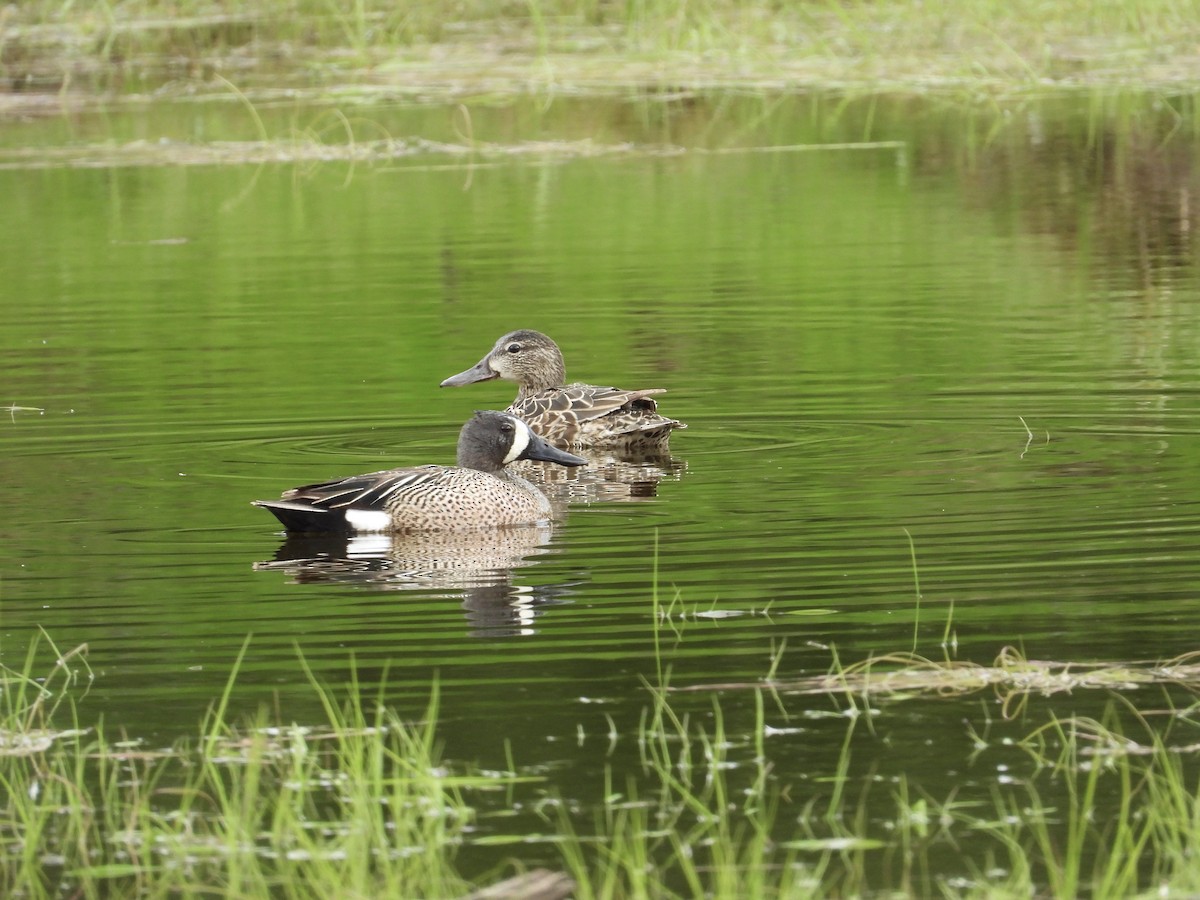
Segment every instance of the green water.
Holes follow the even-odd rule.
[[[662,665],[675,686],[758,682],[784,646],[778,677],[795,678],[898,649],[988,663],[1008,644],[1035,658],[1076,661],[1161,659],[1200,648],[1200,306],[1195,261],[1197,146],[1172,111],[1130,124],[1115,111],[1050,102],[1001,116],[916,101],[716,98],[675,103],[648,98],[473,109],[473,138],[496,145],[593,137],[618,153],[415,154],[387,164],[197,166],[32,164],[1,155],[0,403],[26,408],[0,412],[0,479],[6,500],[0,543],[0,661],[15,666],[39,626],[64,649],[86,642],[95,679],[79,710],[157,746],[194,731],[248,635],[253,635],[233,707],[250,711],[269,701],[290,721],[316,715],[296,651],[327,681],[340,683],[353,656],[364,683],[386,676],[396,708],[418,715],[439,679],[446,757],[503,769],[508,740],[517,764],[549,776],[481,823],[482,833],[544,829],[528,812],[542,796],[564,797],[585,822],[604,789],[604,771],[637,772],[636,726]],[[264,565],[289,554],[272,518],[248,503],[298,484],[396,465],[452,461],[457,430],[475,408],[503,408],[515,391],[501,382],[440,391],[438,381],[473,364],[505,330],[542,329],[563,346],[570,378],[628,387],[666,387],[660,408],[690,425],[672,439],[672,459],[606,491],[558,485],[557,497],[575,500],[555,527],[494,548],[367,547],[355,565]],[[1109,697],[1082,693],[1037,699],[1012,723],[991,696],[885,705],[853,742],[856,778],[909,777],[934,796],[988,791],[999,771],[1030,764],[1009,748],[973,756],[967,721],[1018,736],[1054,713],[1097,712]],[[253,131],[228,107],[183,107],[12,123],[4,147],[78,146],[85,161],[98,141],[248,139]],[[790,788],[786,829],[834,771],[846,725],[830,698],[784,694],[767,712],[774,782]],[[452,141],[461,110],[369,108],[355,115],[395,135]],[[750,692],[719,691],[737,756],[753,753]],[[273,135],[318,119],[321,110],[264,109]],[[711,717],[710,693],[679,693],[680,709]],[[809,151],[799,144],[897,142]],[[675,605],[670,628],[653,615],[657,602]],[[493,859],[463,853],[467,872]],[[533,843],[528,860],[554,856]]]

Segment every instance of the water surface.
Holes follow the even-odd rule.
[[[390,702],[416,716],[439,680],[446,757],[503,768],[508,740],[518,764],[549,775],[515,806],[554,794],[586,810],[602,796],[605,768],[636,773],[646,679],[681,686],[758,682],[781,651],[778,676],[794,678],[878,654],[909,649],[987,663],[1009,644],[1036,658],[1082,661],[1160,659],[1196,649],[1200,625],[1200,436],[1194,142],[1170,118],[1122,129],[1102,112],[1049,102],[1001,119],[932,102],[645,98],[471,110],[478,142],[595,140],[619,153],[415,154],[389,164],[131,165],[96,158],[97,141],[249,139],[229,109],[185,107],[23,123],[6,132],[5,147],[80,146],[79,165],[11,160],[1,171],[4,329],[0,332],[0,475],[8,503],[0,544],[0,658],[13,665],[40,626],[64,649],[86,642],[96,678],[80,709],[156,744],[191,733],[251,635],[234,707],[272,703],[297,722],[318,714],[296,656],[337,684],[353,660],[364,683],[387,677]],[[673,438],[671,458],[616,475],[609,486],[551,482],[567,511],[552,528],[519,530],[493,542],[296,546],[250,501],[302,483],[396,465],[451,461],[458,428],[478,408],[503,408],[515,391],[503,382],[439,391],[438,381],[473,364],[501,333],[522,326],[549,332],[564,348],[570,377],[626,387],[667,387],[661,409],[689,424]],[[995,697],[885,705],[872,732],[855,735],[855,771],[914,779],[934,795],[989,787],[1012,750],[974,756],[966,720],[1018,735],[1056,712],[1097,711],[1108,698],[1081,694],[1033,701],[1021,722],[1005,723]],[[828,788],[847,725],[831,698],[786,695],[767,709],[774,777],[798,806]],[[377,108],[360,115],[394,134],[453,141],[462,110]],[[751,692],[717,692],[743,758],[753,752]],[[315,120],[321,110],[266,110],[272,130]],[[710,718],[712,693],[679,693],[679,708]],[[545,827],[520,816],[483,820],[484,832]]]

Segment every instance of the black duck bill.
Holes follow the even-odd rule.
[[[518,450],[510,459],[528,459],[549,462],[572,467],[588,464],[586,459],[557,448],[550,444],[534,433],[531,429],[527,431],[528,441],[523,449]]]

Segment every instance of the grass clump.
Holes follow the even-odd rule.
[[[437,685],[419,722],[404,721],[385,704],[382,688],[366,690],[352,678],[341,701],[303,668],[324,713],[314,725],[285,724],[260,715],[236,725],[228,714],[238,663],[224,693],[188,743],[159,751],[77,726],[70,696],[90,679],[83,650],[61,655],[45,637],[30,650],[20,671],[4,669],[0,705],[0,892],[5,896],[110,896],[451,897],[522,896],[536,882],[557,897],[620,898],[849,896],[882,893],[946,897],[1191,895],[1200,887],[1194,856],[1200,837],[1200,773],[1194,763],[1200,707],[1143,711],[1121,692],[1099,719],[1051,716],[1020,739],[999,749],[978,737],[975,757],[997,749],[1027,761],[1023,773],[995,779],[973,772],[975,787],[937,798],[906,774],[890,780],[863,776],[855,757],[894,752],[881,735],[879,712],[862,704],[889,695],[845,689],[854,667],[825,691],[841,710],[829,715],[844,722],[825,734],[841,734],[835,769],[809,781],[770,747],[772,709],[787,716],[787,696],[774,676],[746,696],[735,727],[717,696],[684,709],[664,667],[647,689],[633,765],[609,764],[602,798],[572,797],[540,806],[548,834],[501,834],[481,828],[468,798],[472,790],[506,787],[509,804],[523,780],[513,759],[502,775],[455,774],[441,761],[436,737]],[[458,855],[471,849],[505,848],[520,867],[543,866],[535,882],[520,875],[499,893],[474,890],[456,867]],[[890,696],[926,696],[931,663],[923,660]],[[1191,658],[1158,667],[1158,689],[1178,688]],[[48,648],[54,659],[44,680],[32,676]],[[888,663],[898,673],[901,655]]]
[[[461,790],[485,780],[449,774],[439,763],[434,736],[438,697],[435,688],[422,722],[405,723],[377,697],[337,704],[306,670],[327,714],[320,726],[270,725],[263,718],[238,726],[225,718],[229,689],[202,725],[197,742],[156,751],[76,728],[56,732],[44,718],[50,696],[61,698],[69,678],[50,679],[37,697],[19,691],[33,681],[26,673],[7,673],[3,732],[48,736],[0,757],[0,893],[5,896],[186,894],[196,891],[231,897],[278,895],[288,897],[460,896],[467,886],[453,868],[453,854],[473,814]]]
[[[1004,646],[990,666],[954,659],[934,660],[913,652],[899,652],[871,657],[847,666],[836,660],[827,674],[792,679],[771,677],[768,682],[773,690],[790,694],[812,695],[841,694],[868,702],[932,695],[943,697],[963,696],[990,688],[1000,699],[1006,718],[1012,718],[1031,696],[1046,696],[1088,689],[1129,690],[1140,686],[1173,685],[1193,690],[1200,689],[1200,650],[1187,653],[1165,662],[1066,662],[1030,659],[1015,647]],[[700,684],[673,689],[686,692],[719,690],[759,689],[763,682],[733,682],[714,685]]]
[[[644,86],[680,88],[749,87],[1025,92],[1049,87],[1195,87],[1200,81],[1193,59],[1200,36],[1200,3],[1195,0],[1059,0],[960,0],[954,3],[907,0],[776,0],[772,2],[649,0],[609,3],[598,0],[441,0],[412,4],[365,0],[341,3],[330,0],[133,0],[92,4],[35,0],[0,9],[0,67],[12,85],[61,85],[63,73],[85,74],[115,65],[130,73],[155,67],[174,79],[221,71],[237,82],[263,74],[327,84],[333,79],[391,83],[425,91],[525,93],[530,90]]]
[[[1200,840],[1200,773],[1186,761],[1197,750],[1194,740],[1181,746],[1173,734],[1177,726],[1193,732],[1199,724],[1195,709],[1171,712],[1172,724],[1165,729],[1152,725],[1148,716],[1127,702],[1114,702],[1100,719],[1081,717],[1052,718],[1021,742],[1041,773],[1011,791],[994,791],[994,809],[989,815],[961,814],[956,817],[960,825],[994,839],[999,846],[996,855],[1007,874],[993,885],[999,895],[1116,898],[1153,895],[1161,897],[1194,896],[1200,881],[1194,851]],[[1133,724],[1121,721],[1123,712],[1133,717]],[[1053,801],[1044,796],[1053,789]]]

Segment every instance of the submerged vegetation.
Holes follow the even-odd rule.
[[[838,770],[820,795],[797,807],[787,785],[791,775],[767,748],[767,711],[784,696],[763,685],[754,691],[753,732],[732,734],[716,693],[706,716],[677,709],[667,684],[651,685],[637,736],[640,763],[628,771],[611,771],[590,820],[573,815],[567,802],[545,804],[545,834],[504,834],[478,818],[475,804],[487,793],[512,795],[539,776],[478,771],[439,758],[436,684],[421,720],[406,722],[387,706],[385,690],[350,682],[342,692],[323,687],[300,663],[325,713],[323,722],[301,725],[263,715],[237,724],[227,712],[238,669],[192,742],[161,750],[106,736],[102,726],[80,727],[74,701],[91,677],[83,650],[62,655],[46,640],[35,642],[21,670],[4,669],[0,727],[0,886],[6,897],[204,894],[212,896],[360,897],[385,896],[464,897],[472,890],[456,859],[471,847],[533,846],[538,869],[505,880],[506,890],[478,896],[517,896],[533,884],[548,885],[546,896],[611,897],[792,897],[894,892],[956,896],[1129,896],[1154,889],[1160,897],[1193,893],[1200,885],[1193,854],[1200,817],[1200,787],[1186,760],[1195,753],[1194,734],[1180,744],[1171,736],[1200,726],[1196,708],[1164,710],[1171,725],[1158,727],[1122,693],[1100,719],[1051,717],[1018,741],[1029,773],[994,779],[983,800],[932,796],[907,777],[894,780],[884,790],[850,775],[861,732],[876,729],[863,694],[847,707]],[[55,658],[45,679],[33,677],[48,648]],[[491,884],[512,875],[506,863],[481,879]],[[849,670],[834,674],[845,688],[862,675]],[[1102,685],[1092,671],[1077,682],[1080,689]],[[932,681],[936,664],[919,665],[921,681]],[[950,665],[943,672],[951,691],[958,676]],[[952,850],[956,872],[937,860]],[[987,752],[987,739],[976,735],[975,754]]]
[[[68,0],[33,0],[0,8],[0,69],[11,91],[71,89],[91,84],[125,90],[159,86],[166,79],[187,79],[173,88],[191,91],[219,75],[245,87],[265,80],[291,88],[345,84],[419,97],[537,91],[576,92],[632,87],[789,89],[825,88],[1009,92],[1061,87],[1195,87],[1194,48],[1200,40],[1200,5],[1194,0],[1128,0],[1110,3],[976,0],[957,2],[794,0],[763,2],[652,0],[487,0],[478,4],[447,0],[414,4],[369,0],[341,4],[325,0],[194,0],[75,3]]]
[[[821,675],[791,680],[770,680],[771,689],[792,694],[843,694],[870,700],[892,699],[929,694],[954,697],[992,688],[1000,699],[1004,709],[1016,708],[1031,695],[1045,696],[1085,689],[1129,689],[1141,685],[1168,684],[1193,689],[1200,688],[1200,652],[1193,652],[1165,662],[1075,663],[1027,659],[1014,647],[1004,647],[991,666],[956,660],[934,661],[913,653],[897,653],[876,657]],[[722,684],[720,689],[760,688],[762,683]],[[698,685],[681,690],[714,690],[713,685]]]

